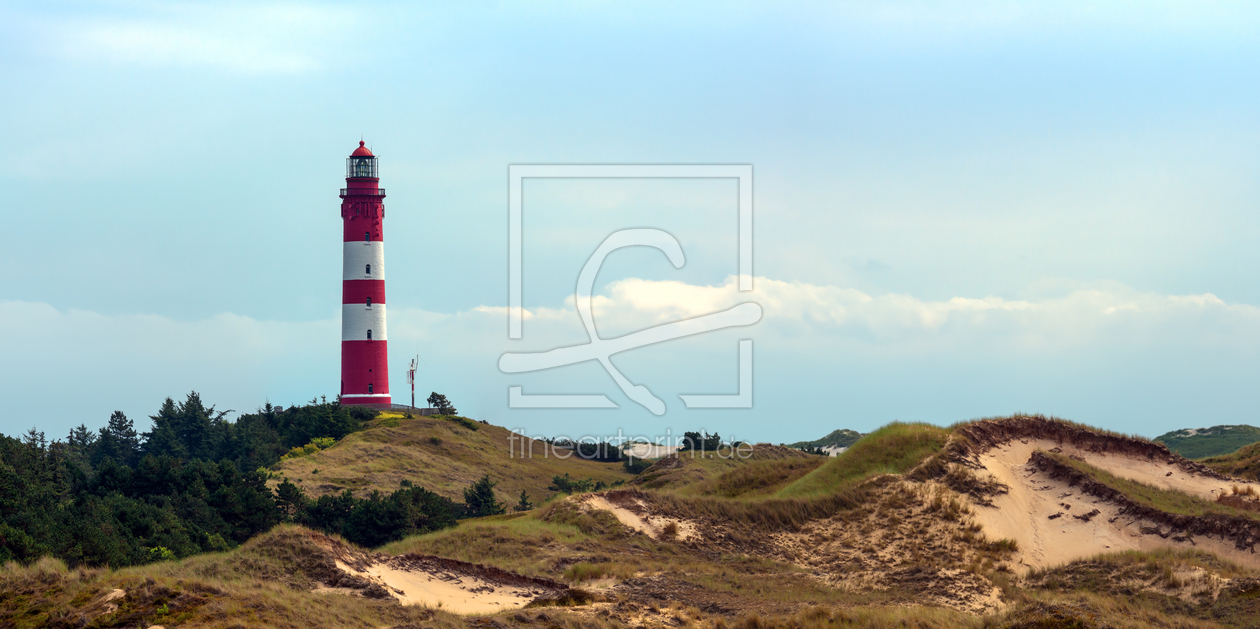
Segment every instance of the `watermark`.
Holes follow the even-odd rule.
[[[735,439],[723,440],[717,435],[704,432],[686,432],[677,436],[667,429],[666,434],[653,437],[640,436],[628,437],[619,428],[616,435],[585,435],[574,438],[563,435],[552,437],[538,435],[531,437],[526,435],[526,429],[516,429],[509,432],[508,439],[509,458],[531,459],[535,457],[566,459],[573,457],[604,462],[616,462],[628,459],[657,459],[682,456],[703,457],[707,454],[723,459],[748,459],[754,451],[753,445]]]
[[[590,341],[585,344],[563,347],[536,353],[504,353],[498,367],[505,373],[524,373],[595,360],[599,362],[626,396],[658,416],[666,412],[666,404],[645,386],[633,383],[612,364],[610,357],[617,353],[678,338],[731,327],[752,325],[761,319],[761,305],[751,301],[717,312],[665,324],[610,339],[601,338],[596,331],[592,310],[593,284],[606,257],[620,248],[645,245],[662,251],[676,268],[681,268],[686,260],[681,246],[675,237],[660,229],[638,228],[618,230],[603,241],[579,272],[574,302]],[[738,291],[752,291],[752,165],[513,165],[509,169],[509,339],[523,339],[523,187],[525,178],[732,178],[738,180]],[[736,394],[691,394],[679,396],[687,408],[752,408],[752,339],[738,341],[739,388]],[[603,394],[526,394],[521,386],[509,386],[509,408],[618,408],[617,404]]]

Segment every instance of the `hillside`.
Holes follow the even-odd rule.
[[[1154,441],[1166,444],[1170,450],[1190,459],[1198,459],[1230,454],[1243,447],[1260,441],[1260,428],[1248,425],[1221,425],[1208,428],[1186,429],[1172,431],[1156,437]]]
[[[821,438],[811,441],[804,441],[788,444],[788,447],[797,448],[813,447],[824,448],[847,448],[851,446],[864,435],[849,429],[838,429]]]
[[[725,451],[667,456],[623,486],[554,500],[531,511],[486,517],[368,549],[310,529],[284,524],[229,551],[117,570],[66,567],[50,559],[24,567],[11,564],[0,575],[0,626],[27,627],[414,627],[489,629],[558,627],[735,629],[881,627],[1025,629],[1035,627],[1260,627],[1260,516],[1259,483],[1247,483],[1172,452],[1164,445],[1041,416],[1018,416],[942,426],[894,423],[873,432],[833,459],[762,443],[736,457]],[[465,420],[384,417],[326,450],[278,465],[290,475],[335,484],[324,468],[363,489],[396,485],[395,474],[449,496],[486,471],[514,492],[513,474],[537,486],[556,474],[624,479],[620,466],[551,458],[507,459],[507,430]]]
[[[1254,481],[1260,481],[1260,443],[1256,443],[1244,447],[1230,454],[1202,459],[1202,463],[1223,474]]]
[[[827,459],[792,448],[757,443],[746,456],[729,456],[729,451],[707,452],[686,451],[660,460],[631,481],[634,486],[691,496],[713,496],[727,498],[763,496],[774,492],[825,463]]]
[[[549,444],[520,437],[504,428],[461,418],[421,417],[408,418],[396,413],[386,413],[368,422],[366,429],[348,435],[331,448],[300,457],[286,459],[272,467],[274,478],[268,483],[274,487],[286,477],[312,498],[352,490],[357,497],[378,490],[384,493],[395,491],[404,479],[458,502],[463,502],[463,490],[486,473],[497,483],[496,491],[500,500],[512,505],[524,490],[535,505],[558,493],[547,489],[554,476],[568,474],[575,479],[591,479],[609,486],[633,478],[621,465],[584,460],[567,450],[547,450]]]

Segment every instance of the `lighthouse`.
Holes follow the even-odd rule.
[[[378,158],[361,142],[347,159],[346,186],[340,193],[343,224],[343,281],[341,387],[340,401],[341,405],[389,405],[391,401],[388,376],[383,227],[385,190],[379,187]]]

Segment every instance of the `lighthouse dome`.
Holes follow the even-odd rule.
[[[369,149],[364,146],[364,142],[360,141],[359,145],[347,159],[347,179],[366,178],[378,178],[378,170],[377,159]]]

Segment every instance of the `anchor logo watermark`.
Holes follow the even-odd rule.
[[[599,362],[627,397],[659,416],[666,412],[666,403],[643,385],[633,383],[612,364],[610,357],[617,353],[678,338],[731,327],[752,325],[761,319],[761,305],[749,301],[725,310],[661,325],[606,340],[596,332],[592,309],[592,288],[598,273],[608,254],[625,247],[648,246],[663,252],[675,268],[681,268],[686,261],[680,242],[669,233],[659,229],[637,228],[616,231],[602,242],[580,271],[575,294],[575,304],[590,342],[533,353],[506,353],[500,357],[499,368],[505,373],[530,372],[594,360]],[[522,294],[523,184],[529,178],[738,178],[739,209],[738,216],[738,290],[752,291],[752,165],[513,165],[509,167],[509,339],[522,339]],[[752,404],[752,339],[741,339],[739,344],[739,388],[737,394],[692,394],[679,396],[688,408],[750,408]],[[510,408],[618,408],[617,404],[603,394],[525,394],[520,386],[509,386]]]

